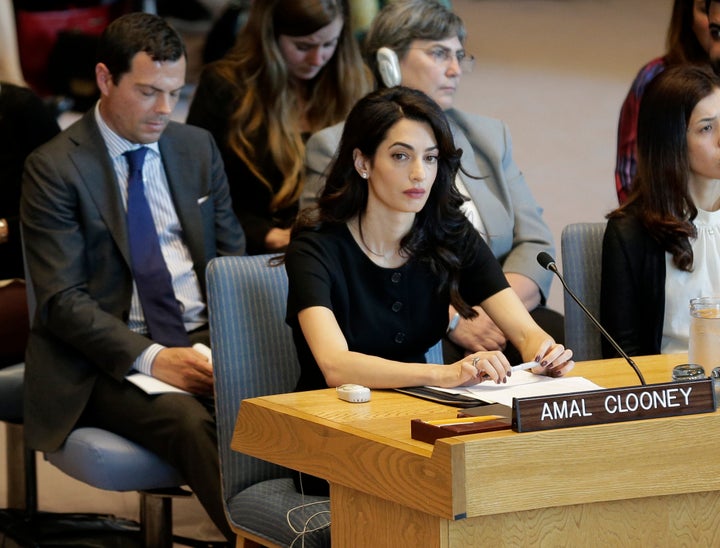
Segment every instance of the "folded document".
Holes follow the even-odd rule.
[[[507,377],[507,383],[497,384],[491,381],[485,381],[474,386],[450,388],[429,387],[431,390],[448,394],[460,396],[464,399],[471,398],[487,403],[498,403],[512,407],[513,398],[519,398],[551,395],[596,390],[604,388],[582,377],[567,377],[555,378],[534,374],[527,371],[514,371],[511,377]]]

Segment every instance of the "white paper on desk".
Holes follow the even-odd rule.
[[[524,397],[545,396],[567,393],[597,390],[603,388],[583,377],[569,377],[555,378],[533,374],[527,371],[515,371],[505,384],[496,384],[491,381],[486,381],[477,385],[469,387],[446,388],[432,387],[433,389],[453,394],[460,394],[472,397],[487,403],[498,403],[511,406],[514,397],[520,398]]]
[[[151,395],[163,393],[175,393],[190,394],[190,392],[183,390],[158,379],[139,372],[137,372],[130,375],[126,378],[145,392]],[[208,359],[212,364],[212,357],[210,348],[201,343],[195,343],[192,348],[209,358]]]

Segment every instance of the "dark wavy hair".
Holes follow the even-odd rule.
[[[113,83],[117,84],[122,75],[130,71],[132,60],[137,53],[146,52],[155,62],[176,61],[183,57],[187,58],[186,48],[183,41],[178,32],[160,17],[148,13],[134,12],[120,17],[114,21],[105,29],[100,38],[97,51],[97,61],[106,65],[113,79]]]
[[[325,224],[345,224],[356,216],[361,218],[367,206],[368,198],[368,182],[359,175],[354,165],[353,153],[357,148],[366,158],[374,158],[378,147],[392,127],[403,118],[429,124],[437,143],[438,149],[438,167],[436,177],[425,206],[416,216],[412,228],[400,243],[400,252],[411,259],[425,262],[440,279],[439,290],[449,289],[451,303],[463,317],[470,318],[478,314],[461,297],[458,289],[460,269],[473,259],[478,247],[480,237],[460,209],[464,199],[455,187],[454,181],[460,165],[461,150],[456,149],[450,127],[443,111],[432,99],[420,91],[399,86],[380,89],[367,95],[358,102],[348,116],[336,156],[331,166],[324,189],[315,208],[304,210],[296,221],[292,232],[293,236],[304,230],[317,229]]]
[[[609,218],[631,215],[637,217],[663,248],[672,255],[675,266],[682,270],[691,271],[693,266],[693,253],[689,239],[697,236],[693,221],[697,215],[697,208],[689,194],[688,185],[690,169],[688,152],[687,131],[691,115],[696,105],[720,86],[720,78],[708,67],[682,65],[667,69],[652,80],[646,89],[639,110],[637,140],[638,156],[638,170],[632,185],[632,190],[625,204],[609,214]]]

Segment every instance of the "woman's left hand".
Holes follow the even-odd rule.
[[[547,340],[541,346],[534,359],[541,365],[531,369],[532,373],[545,375],[553,377],[560,377],[570,372],[574,368],[575,363],[572,359],[573,353],[571,349],[566,349],[563,345],[554,343],[552,340]]]

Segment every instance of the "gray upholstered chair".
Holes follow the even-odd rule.
[[[329,502],[326,497],[302,496],[296,492],[289,469],[232,451],[230,445],[241,401],[246,398],[293,391],[299,377],[299,366],[290,328],[285,323],[288,282],[284,266],[269,266],[268,262],[272,255],[216,258],[210,262],[207,272],[208,303],[215,386],[215,398],[223,493],[228,517],[239,538],[271,547],[290,546],[321,547],[330,545]],[[442,346],[440,341],[427,352],[428,360],[442,364]],[[301,540],[299,531],[310,531]]]
[[[5,466],[7,482],[7,505],[0,512],[0,544],[4,544],[6,531],[16,528],[35,512],[37,504],[35,462],[35,453],[25,449],[23,427],[23,401],[24,363],[13,363],[21,360],[27,339],[28,325],[26,293],[24,283],[6,280],[0,284],[0,335],[3,346],[9,345],[10,349],[0,349],[0,422],[4,422],[5,432]]]
[[[7,492],[7,508],[25,509],[28,503],[25,483],[26,469],[22,423],[23,419],[23,403],[22,399],[24,371],[23,358],[29,330],[25,283],[18,280],[0,280],[0,421],[5,423],[6,439],[5,465],[7,472],[8,485]]]
[[[567,225],[561,233],[561,251],[563,275],[567,284],[595,317],[599,319],[602,257],[602,244],[606,223],[601,221],[593,223],[578,223]],[[602,359],[601,334],[571,297],[565,292],[564,297],[565,337],[565,346],[572,349],[576,361]]]
[[[112,432],[94,427],[81,427],[72,431],[61,448],[45,455],[46,460],[71,477],[99,489],[124,492],[137,491],[140,497],[140,513],[139,517],[140,537],[145,547],[170,547],[173,543],[195,545],[195,540],[172,536],[172,496],[191,496],[190,492],[181,488],[185,482],[175,468],[147,449]]]
[[[284,323],[288,285],[285,268],[268,266],[269,255],[254,256],[217,258],[210,262],[207,272],[208,302],[215,386],[216,409],[224,501],[229,521],[240,537],[239,546],[244,539],[270,547],[289,546],[321,547],[330,545],[329,502],[326,497],[303,496],[296,491],[288,469],[232,451],[230,444],[242,399],[293,391],[299,376],[299,367],[290,328]],[[300,539],[298,531],[313,530]]]
[[[84,543],[91,540],[97,542],[110,540],[109,532],[115,540],[140,538],[138,524],[129,520],[115,519],[111,516],[94,514],[42,512],[38,510],[36,452],[25,447],[23,432],[23,404],[24,364],[20,363],[0,369],[0,421],[6,423],[7,508],[0,511],[0,544],[31,546],[63,543],[67,545]],[[2,301],[0,314],[4,328],[8,322],[19,322],[27,327],[28,321],[26,305],[23,303],[23,312],[11,318],[4,314],[10,309],[17,310],[16,302],[11,306]],[[23,287],[22,300],[26,293]],[[25,331],[23,345],[27,337]]]

